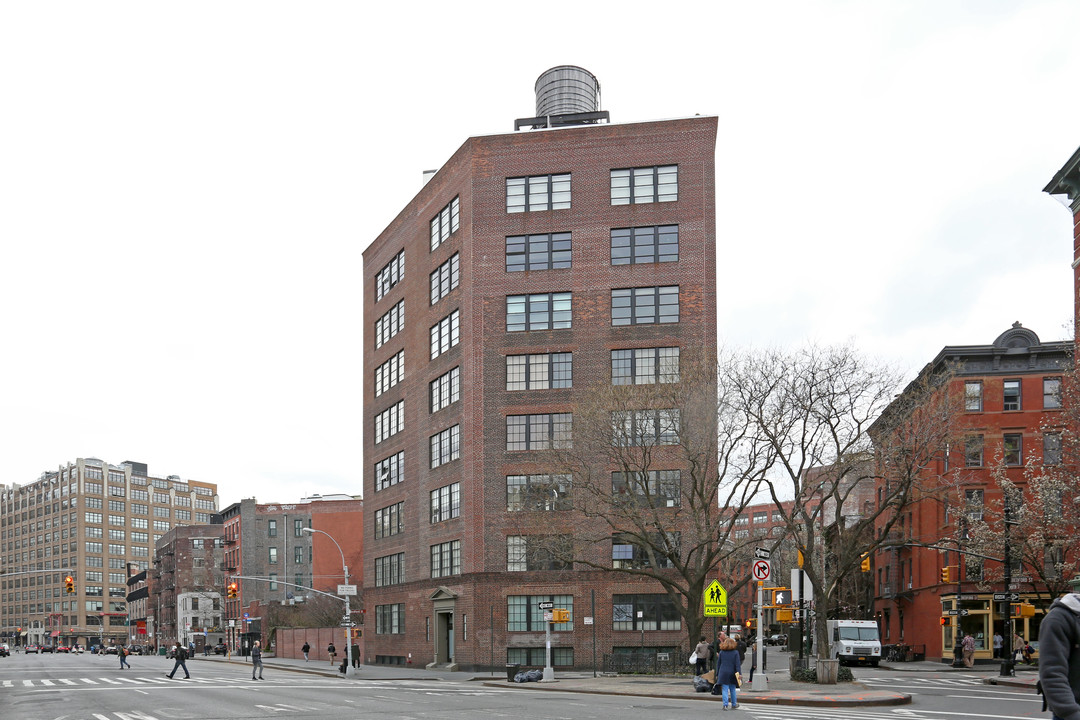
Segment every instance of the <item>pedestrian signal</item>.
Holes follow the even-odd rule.
[[[950,626],[951,624],[951,618],[946,616],[944,616],[940,618],[940,625],[943,626]]]

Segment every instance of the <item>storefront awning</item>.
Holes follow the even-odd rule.
[[[23,631],[20,636],[22,637],[26,637],[28,635],[28,631]]]
[[[59,637],[60,633],[60,631],[59,630],[55,630],[51,632],[50,636],[51,638],[55,638]]]

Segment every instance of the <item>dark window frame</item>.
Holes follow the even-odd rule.
[[[613,228],[610,232],[610,262],[612,266],[643,264],[654,264],[679,262],[679,226],[675,224],[624,228]]]

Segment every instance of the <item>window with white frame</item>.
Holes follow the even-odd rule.
[[[1003,383],[1003,410],[1008,411],[1015,411],[1021,409],[1021,381],[1017,379],[1012,380],[1005,380]]]
[[[430,492],[430,523],[435,524],[460,516],[460,483],[452,483],[452,484],[439,488]]]
[[[981,381],[966,381],[964,386],[965,390],[964,396],[965,398],[965,410],[969,412],[982,412],[982,392],[983,386]]]
[[[460,425],[454,425],[430,437],[430,467],[433,469],[460,458]]]
[[[965,467],[981,467],[983,463],[984,440],[982,435],[974,435],[965,438],[964,448],[965,454]]]
[[[1048,432],[1043,434],[1043,464],[1052,466],[1061,464],[1062,454],[1062,436],[1060,432]]]
[[[547,414],[511,415],[506,417],[506,450],[513,451],[562,449],[572,447],[572,413],[548,413]]]
[[[620,326],[646,324],[666,324],[679,322],[679,286],[662,286],[660,287],[625,288],[611,289],[611,322],[613,326]]]
[[[401,401],[377,414],[374,419],[375,438],[374,439],[376,445],[398,433],[403,429],[404,415],[404,400]]]
[[[437,248],[459,229],[459,198],[455,197],[452,201],[439,212],[430,222],[430,248],[433,252]]]
[[[460,399],[460,367],[458,366],[432,381],[429,385],[430,413],[434,413],[446,407]]]
[[[572,240],[570,232],[559,232],[559,233],[507,236],[505,247],[505,268],[507,272],[515,272],[570,268],[572,260]]]
[[[1003,435],[1003,455],[1004,463],[1009,466],[1018,466],[1022,464],[1022,435],[1015,433],[1008,433]]]
[[[380,300],[396,285],[402,280],[404,271],[404,250],[402,249],[393,259],[376,274],[375,282],[376,290],[376,301]]]
[[[1062,407],[1062,396],[1061,392],[1062,386],[1062,382],[1061,378],[1043,378],[1043,405],[1044,409],[1057,409]]]
[[[404,362],[404,350],[401,350],[388,360],[377,367],[375,373],[375,398],[379,396],[403,380],[405,367]]]
[[[612,229],[610,233],[610,260],[612,265],[658,263],[677,262],[679,258],[679,225],[656,226]]]
[[[375,326],[375,347],[377,349],[387,342],[403,329],[404,317],[404,299],[402,299],[376,321]]]
[[[678,200],[678,165],[673,165],[622,169],[614,169],[610,171],[610,192],[612,205],[637,204],[659,202],[670,202]]]
[[[678,382],[680,377],[680,348],[676,347],[621,349],[611,351],[611,361],[612,383],[616,385],[670,383]]]
[[[508,213],[528,212],[571,208],[571,173],[560,174],[510,178],[506,179],[506,209]]]
[[[507,355],[506,360],[506,391],[522,390],[546,390],[572,387],[572,352],[519,355]]]
[[[572,327],[572,295],[568,292],[507,296],[506,301],[506,332],[532,331],[560,329],[568,329]]]
[[[433,305],[446,296],[459,285],[460,271],[459,267],[460,261],[459,254],[455,253],[429,275],[430,295],[430,304]]]
[[[430,338],[430,359],[434,359],[458,344],[460,337],[459,310],[455,310],[430,328],[429,334]]]

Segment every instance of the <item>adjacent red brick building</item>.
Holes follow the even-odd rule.
[[[365,391],[365,542],[366,662],[476,668],[514,663],[543,665],[545,639],[541,600],[571,611],[571,621],[554,625],[554,666],[589,665],[596,654],[643,644],[657,649],[685,645],[685,635],[656,583],[560,565],[529,550],[530,535],[572,534],[576,524],[589,521],[567,509],[568,482],[542,474],[536,451],[570,440],[576,397],[617,374],[663,383],[656,373],[677,372],[678,355],[716,351],[714,160],[717,120],[713,116],[628,124],[600,124],[598,111],[532,118],[552,127],[468,139],[364,253]],[[590,550],[608,563],[620,549],[607,544]]]

